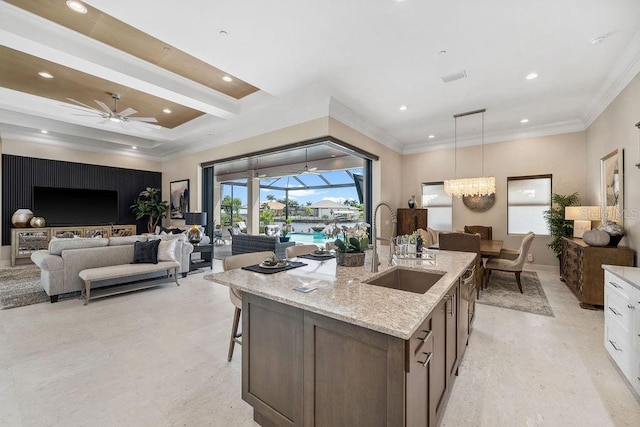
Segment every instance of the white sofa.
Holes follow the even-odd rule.
[[[193,245],[188,242],[184,234],[161,236],[151,235],[102,238],[84,238],[52,239],[47,250],[36,251],[31,256],[32,261],[41,269],[41,285],[50,298],[51,302],[57,302],[58,295],[83,290],[85,285],[79,276],[80,271],[92,268],[128,264],[133,260],[134,250],[134,241],[147,241],[151,239],[176,239],[175,259],[180,265],[178,273],[185,273],[189,271],[190,254],[193,250]],[[94,286],[99,287],[139,280],[153,278],[158,274],[148,274],[137,276],[106,280]]]

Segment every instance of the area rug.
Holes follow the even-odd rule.
[[[48,297],[40,285],[40,269],[34,265],[8,267],[0,268],[0,310],[9,309],[49,301]]]
[[[486,290],[481,291],[480,298],[476,303],[489,305],[546,316],[555,317],[537,275],[535,272],[522,272],[521,276],[521,280],[523,291],[522,295],[519,291],[514,274],[500,271],[493,271],[489,279],[488,285]]]

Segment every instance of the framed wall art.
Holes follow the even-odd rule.
[[[189,211],[189,179],[183,179],[185,180],[174,181],[170,182],[170,219],[183,219],[185,218],[184,214]]]

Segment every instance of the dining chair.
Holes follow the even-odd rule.
[[[498,257],[499,258],[507,259],[512,260],[516,260],[518,257],[520,253],[520,248],[516,249],[508,248],[502,248]],[[526,234],[531,234],[532,232],[531,231]]]
[[[520,276],[528,253],[535,234],[533,232],[529,232],[523,237],[518,256],[515,260],[512,260],[504,258],[492,258],[488,260],[485,266],[485,275],[486,273],[485,283],[488,283],[491,271],[495,270],[509,272],[513,272],[515,275],[518,287],[521,293],[523,293]]]
[[[439,235],[439,249],[452,251],[471,252],[477,254],[475,261],[475,272],[476,276],[475,280],[476,292],[478,297],[483,284],[485,273],[482,258],[480,252],[480,243],[481,237],[477,234],[473,234],[452,232],[446,233],[442,231]]]
[[[474,234],[480,234],[482,240],[492,240],[492,226],[484,226],[478,225],[468,226],[464,225],[464,232]]]
[[[223,269],[226,271],[248,266],[258,264],[270,257],[275,257],[274,253],[270,251],[264,251],[235,255],[226,257],[223,261]],[[242,307],[242,292],[229,287],[229,293],[230,299],[235,308],[228,353],[228,361],[232,361],[235,343],[242,345],[241,339],[241,333],[237,333],[239,324]]]
[[[286,258],[288,259],[303,255],[309,254],[317,250],[318,250],[318,246],[314,244],[310,244],[306,245],[299,245],[291,246],[286,248]]]

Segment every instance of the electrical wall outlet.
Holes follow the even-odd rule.
[[[530,252],[527,256],[527,261],[529,262],[533,262],[534,258],[532,253],[531,255]]]

